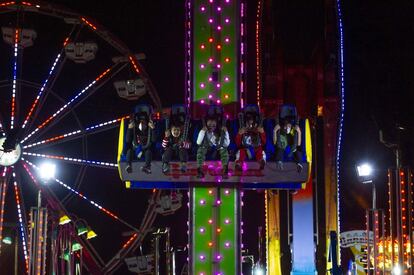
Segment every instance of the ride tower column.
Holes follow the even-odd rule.
[[[243,78],[244,72],[243,31],[244,3],[239,0],[187,0],[186,5],[186,25],[187,29],[186,38],[186,92],[187,107],[191,107],[193,117],[200,118],[204,115],[207,106],[211,104],[223,105],[226,117],[234,117],[237,112],[244,104],[244,85]],[[218,177],[215,183],[206,184],[206,187],[190,187],[189,227],[190,231],[190,274],[241,274],[241,232],[240,228],[241,204],[241,193],[240,188],[233,186],[220,187],[220,180]]]
[[[256,31],[256,42],[249,44],[248,52],[257,52],[256,63],[250,62],[248,68],[253,71],[256,66],[257,83],[249,83],[249,91],[256,89],[256,94],[262,111],[266,117],[276,117],[281,104],[295,104],[301,118],[309,118],[312,139],[313,155],[307,159],[313,162],[310,178],[299,192],[267,193],[266,205],[268,274],[278,274],[290,271],[294,274],[313,274],[317,272],[323,274],[332,268],[331,245],[330,231],[340,232],[339,213],[339,167],[344,105],[344,86],[342,16],[340,5],[341,1],[327,0],[310,5],[293,1],[270,1],[256,0],[256,14],[250,15],[250,22],[256,20],[255,28],[249,25],[249,33]],[[305,30],[291,35],[291,30]],[[340,260],[340,252],[338,248],[337,255]],[[250,92],[248,100],[253,99]],[[316,22],[311,25],[304,22]],[[288,217],[292,223],[285,221]]]

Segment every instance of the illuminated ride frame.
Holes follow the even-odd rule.
[[[160,161],[153,161],[152,175],[147,175],[139,171],[140,162],[132,162],[133,173],[126,173],[125,147],[126,121],[121,122],[118,152],[119,173],[127,188],[142,189],[150,188],[165,189],[189,189],[189,273],[198,275],[241,274],[242,226],[241,219],[242,189],[265,189],[266,225],[267,274],[284,274],[287,270],[282,271],[282,240],[289,239],[292,256],[291,274],[315,274],[317,269],[316,254],[320,253],[324,258],[319,264],[322,270],[331,269],[333,260],[329,251],[329,235],[338,231],[338,181],[339,153],[344,104],[343,100],[342,27],[340,3],[331,1],[329,13],[337,13],[340,45],[339,62],[340,72],[334,64],[330,80],[335,94],[324,96],[323,63],[318,63],[317,70],[317,92],[315,98],[309,97],[317,110],[315,116],[301,107],[309,98],[300,97],[298,112],[305,116],[312,116],[312,131],[308,119],[301,121],[304,159],[308,164],[302,173],[296,173],[295,163],[285,163],[288,173],[276,169],[274,161],[269,160],[264,171],[260,171],[256,163],[249,163],[242,173],[234,172],[234,161],[229,163],[229,179],[223,179],[220,173],[221,164],[214,161],[206,162],[207,176],[201,180],[196,177],[196,166],[194,161],[189,162],[185,173],[179,172],[179,164],[173,163],[171,172],[163,175]],[[236,133],[238,129],[235,117],[247,104],[246,75],[247,59],[246,28],[246,2],[235,0],[208,1],[188,0],[186,4],[185,83],[185,105],[192,114],[195,134],[200,129],[201,119],[210,105],[221,105],[229,119],[227,125],[231,133]],[[256,40],[257,66],[257,91],[255,103],[263,110],[278,110],[283,103],[283,96],[270,106],[262,98],[261,38],[262,10],[267,2],[258,0],[257,5]],[[292,227],[287,236],[281,236],[281,206],[278,191],[299,191],[292,198],[291,205]],[[265,120],[264,127],[267,135],[266,152],[269,157],[275,152],[272,143],[274,121],[270,118]],[[323,188],[325,196],[322,205],[315,205],[313,193],[315,188]],[[315,233],[315,212],[324,216],[323,233]],[[317,170],[310,166],[316,156],[312,156],[312,145],[317,142]],[[323,187],[315,187],[312,180],[314,176],[323,183]],[[342,79],[339,86],[341,104],[338,106],[338,85],[336,78]],[[299,73],[307,73],[306,67],[298,67]],[[315,235],[323,240],[316,244]],[[330,29],[330,35],[336,37],[336,32]],[[283,94],[283,82],[278,92]],[[189,139],[195,144],[195,136]],[[315,141],[311,141],[311,136],[317,137]],[[163,133],[162,129],[157,129],[157,133]]]
[[[2,145],[1,155],[0,192],[0,239],[5,238],[9,223],[4,222],[13,205],[17,204],[18,226],[13,230],[20,235],[18,256],[23,254],[25,265],[19,265],[19,270],[29,274],[64,273],[111,274],[124,264],[123,258],[140,245],[156,217],[155,202],[160,195],[159,191],[151,192],[149,205],[139,226],[135,227],[99,203],[101,199],[81,191],[82,184],[96,175],[95,168],[104,169],[106,177],[117,181],[117,164],[110,161],[117,155],[110,151],[99,154],[103,161],[89,159],[95,141],[105,148],[112,148],[112,139],[108,145],[99,137],[99,133],[116,134],[118,125],[134,103],[119,100],[118,96],[135,99],[147,94],[157,109],[161,108],[160,100],[152,83],[139,61],[142,55],[136,55],[117,38],[93,20],[69,10],[43,2],[8,1],[0,3],[0,21],[3,40],[2,54],[9,53],[9,59],[2,59],[2,77],[6,77],[4,72],[10,72],[10,77],[0,81],[0,141]],[[89,240],[97,234],[87,228],[82,216],[78,218],[66,209],[70,199],[90,205],[102,213],[104,222],[121,223],[123,229],[132,230],[132,234],[112,259],[106,262],[102,259]],[[39,161],[53,161],[59,164],[61,173],[66,174],[65,181],[52,177],[46,186],[39,176]],[[25,201],[33,204],[37,196],[28,196],[33,188],[39,192],[38,207],[31,207],[30,221],[25,209]],[[14,192],[15,203],[9,203],[7,192]]]

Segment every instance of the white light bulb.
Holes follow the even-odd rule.
[[[368,164],[362,164],[357,167],[359,176],[363,177],[366,176],[370,176],[372,173],[372,166]]]
[[[47,180],[55,177],[55,174],[56,168],[55,164],[50,163],[46,162],[41,165],[39,170],[40,178]]]

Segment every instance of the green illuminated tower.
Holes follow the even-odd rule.
[[[243,20],[244,5],[241,1],[231,0],[190,0],[186,2],[187,18],[186,24],[187,30],[187,77],[186,81],[188,105],[192,107],[193,115],[202,116],[204,110],[203,106],[210,104],[223,105],[226,115],[234,116],[244,102]],[[190,273],[199,275],[216,274],[241,274],[241,233],[240,226],[241,206],[240,189],[233,187],[220,187],[219,181],[214,186],[190,188]]]

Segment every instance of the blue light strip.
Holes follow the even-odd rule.
[[[82,130],[77,130],[63,134],[43,140],[30,144],[24,146],[23,148],[25,149],[35,147],[43,144],[56,142],[57,141],[62,140],[68,137],[78,136],[81,137],[84,133],[88,133],[104,127],[110,125],[120,122],[123,119],[129,118],[129,116],[125,116],[119,118],[96,124],[86,128],[83,132]]]
[[[345,106],[345,100],[344,77],[344,49],[343,30],[343,26],[341,5],[340,0],[336,0],[337,6],[337,17],[339,36],[339,50],[340,60],[339,64],[340,70],[340,101],[341,99],[340,108],[340,117],[338,133],[337,154],[336,159],[337,181],[337,202],[338,228],[338,232],[340,232],[340,172],[340,162],[341,152],[342,136],[344,116]],[[339,258],[339,264],[340,262],[340,256]]]
[[[25,155],[43,158],[50,159],[55,159],[73,163],[80,164],[80,163],[94,166],[107,168],[109,167],[113,168],[117,168],[118,167],[117,163],[113,163],[97,161],[87,160],[62,156],[48,155],[44,154],[40,154],[27,152],[23,152],[23,155]]]
[[[49,123],[56,117],[73,103],[93,86],[106,75],[112,70],[112,67],[111,67],[107,69],[94,80],[87,86],[83,89],[75,96],[71,99],[64,105],[52,115],[47,119],[33,131],[21,141],[22,144],[33,135],[48,124]]]
[[[11,112],[11,116],[10,129],[13,129],[14,127],[15,110],[16,98],[17,78],[17,72],[18,52],[19,32],[17,28],[15,31],[14,56],[13,74],[12,93]]]
[[[25,128],[30,117],[38,103],[40,98],[42,95],[45,89],[47,84],[50,79],[59,60],[60,60],[61,54],[59,53],[55,59],[53,64],[46,79],[43,83],[41,89],[40,89],[36,98],[29,112],[28,113],[22,126],[23,130]]]

